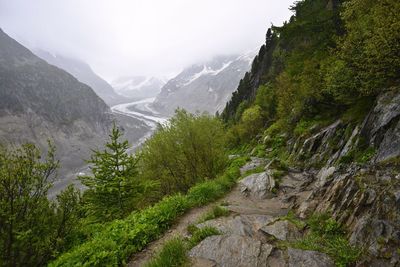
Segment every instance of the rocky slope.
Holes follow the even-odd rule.
[[[166,85],[162,87],[160,94],[155,98],[154,107],[162,113],[167,114],[173,114],[174,110],[179,107],[192,112],[200,111],[201,112],[206,111],[213,114],[217,111],[222,111],[226,103],[237,86],[244,73],[249,70],[255,53],[251,52],[240,56],[235,55],[231,56],[219,56],[210,61],[194,65],[184,70],[174,78],[168,81]]]
[[[108,105],[112,105],[127,101],[128,100],[116,93],[110,84],[109,84],[95,73],[88,64],[80,60],[75,59],[67,57],[60,55],[54,55],[42,50],[34,50],[33,52],[38,56],[43,59],[50,64],[55,66],[66,71],[71,74],[81,82],[91,87],[97,95],[105,101]]]
[[[168,239],[177,235],[188,236],[187,227],[194,223],[198,228],[215,227],[221,235],[213,235],[203,240],[188,253],[192,266],[291,266],[345,266],[343,262],[354,253],[356,261],[353,266],[400,266],[400,166],[399,162],[400,150],[400,90],[394,89],[386,92],[379,97],[366,117],[358,123],[339,120],[323,128],[314,127],[313,133],[300,137],[296,140],[286,140],[286,148],[292,160],[288,166],[284,166],[278,157],[254,158],[240,169],[244,177],[233,191],[218,202],[231,212],[229,216],[198,223],[205,211],[210,210],[212,206],[192,211],[183,217],[173,229],[160,240],[154,243],[146,250],[134,256],[129,266],[142,266],[162,245]],[[328,227],[324,230],[340,232],[341,237],[324,237],[324,233],[319,233],[319,238],[325,238],[329,240],[311,239],[311,243],[303,243],[310,236],[312,229],[307,219],[316,214],[329,214]],[[272,150],[271,137],[267,135],[259,140],[267,152]],[[330,242],[330,249],[323,251],[318,247],[320,242]],[[344,226],[345,230],[337,228],[335,221]],[[345,240],[352,247],[346,247]],[[323,220],[316,223],[323,225]]]
[[[89,157],[90,149],[102,144],[108,133],[112,123],[113,117],[109,108],[95,93],[90,87],[80,82],[70,74],[45,62],[0,30],[0,142],[8,145],[13,143],[34,142],[43,148],[47,146],[47,139],[52,139],[57,147],[57,154],[63,168],[61,173],[66,173],[66,170],[75,171],[84,163],[82,159]]]
[[[400,167],[399,163],[400,149],[400,93],[395,89],[382,94],[377,100],[374,106],[360,124],[348,123],[340,120],[316,132],[311,137],[287,141],[287,148],[293,158],[297,158],[301,165],[290,167],[284,176],[278,179],[274,178],[274,163],[265,164],[265,172],[248,176],[240,182],[241,190],[247,197],[255,199],[258,205],[280,201],[280,206],[290,209],[301,219],[309,218],[313,214],[328,213],[337,221],[345,226],[347,230],[346,236],[351,244],[359,249],[363,255],[358,259],[357,266],[400,266]],[[299,266],[333,266],[332,258],[319,252],[299,250],[277,243],[276,240],[288,241],[299,240],[309,230],[298,228],[289,221],[277,216],[269,217],[254,209],[250,213],[243,209],[233,218],[207,222],[224,232],[222,236],[207,238],[190,252],[191,257],[206,259],[213,263],[208,266],[267,266]],[[266,136],[264,140],[267,145],[270,137]],[[358,158],[348,160],[358,154]]]
[[[167,80],[155,77],[137,76],[131,76],[127,77],[121,77],[113,81],[111,84],[113,87],[119,94],[127,97],[139,99],[140,98],[147,98],[154,97],[160,92],[161,88],[165,85],[166,81]]]

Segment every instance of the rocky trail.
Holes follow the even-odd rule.
[[[400,110],[400,93],[393,91],[389,91],[378,98],[373,108],[363,120],[357,124],[337,120],[328,126],[314,129],[312,134],[293,139],[287,140],[285,148],[293,162],[300,162],[299,169],[282,169],[280,161],[254,158],[241,169],[243,178],[231,192],[215,203],[186,213],[166,235],[151,244],[146,249],[132,258],[128,266],[143,266],[167,240],[175,236],[188,236],[187,225],[194,224],[199,227],[211,226],[217,228],[221,234],[208,237],[190,250],[191,265],[196,266],[252,267],[257,266],[335,266],[334,260],[327,255],[317,251],[296,249],[292,247],[316,248],[313,240],[306,246],[293,246],[293,241],[307,238],[312,231],[298,226],[303,221],[312,215],[325,214],[334,222],[344,229],[341,233],[342,243],[330,245],[329,250],[319,247],[321,251],[325,251],[337,260],[344,260],[340,265],[392,267],[400,266]],[[225,206],[230,212],[229,216],[221,217],[201,223],[198,222],[205,212],[212,209],[216,205]],[[267,135],[259,142],[265,145],[266,151],[270,151],[272,137]],[[333,239],[325,238],[325,245]]]
[[[162,246],[168,240],[176,236],[188,236],[187,225],[194,224],[200,228],[208,226],[215,227],[222,234],[209,237],[201,242],[189,252],[192,266],[233,266],[237,267],[242,266],[334,266],[333,262],[327,255],[314,251],[305,251],[294,249],[280,249],[277,241],[288,241],[293,240],[301,235],[297,228],[291,223],[284,219],[290,209],[303,202],[310,192],[307,188],[313,182],[313,176],[307,173],[291,170],[280,180],[279,189],[275,194],[270,192],[276,185],[265,160],[253,157],[251,162],[241,168],[242,173],[248,172],[260,166],[267,166],[265,171],[245,176],[231,192],[217,202],[201,208],[193,209],[182,217],[163,237],[149,245],[147,249],[135,255],[128,265],[132,267],[143,266]],[[203,214],[216,205],[222,205],[230,211],[230,216],[221,217],[201,223],[197,223]]]

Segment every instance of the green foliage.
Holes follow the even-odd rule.
[[[229,216],[230,212],[229,210],[223,207],[219,206],[214,206],[211,210],[206,213],[202,215],[198,222],[199,223],[218,218],[218,217]]]
[[[74,235],[79,214],[77,210],[80,200],[79,192],[72,187],[69,187],[57,197],[57,201],[50,201],[46,196],[56,174],[58,163],[55,159],[55,148],[49,142],[49,148],[46,156],[41,156],[41,151],[32,144],[26,144],[13,149],[0,147],[0,266],[41,266],[60,252],[72,246],[74,242]]]
[[[374,103],[374,99],[369,97],[365,97],[356,101],[342,116],[342,120],[345,122],[357,123],[361,123],[365,118],[368,113],[371,109]]]
[[[128,153],[129,146],[128,141],[119,141],[123,133],[114,125],[110,136],[110,140],[106,145],[105,151],[93,151],[93,155],[88,162],[91,166],[92,176],[80,176],[79,178],[82,184],[88,187],[84,194],[87,217],[93,217],[93,220],[102,222],[124,217],[133,210],[141,206],[145,199],[151,199],[151,194],[156,190],[156,183],[139,178],[136,168],[136,158]]]
[[[145,266],[148,267],[171,267],[188,266],[189,260],[187,254],[187,247],[183,239],[176,237],[166,242],[161,249]]]
[[[130,255],[141,250],[150,242],[154,240],[164,233],[179,216],[192,207],[199,206],[213,201],[223,196],[235,183],[240,174],[238,167],[232,166],[226,170],[224,174],[213,180],[200,183],[190,189],[185,196],[179,194],[163,198],[162,200],[153,206],[133,213],[124,219],[119,220],[115,220],[102,229],[90,239],[66,253],[62,254],[58,259],[50,264],[50,266],[113,266],[124,264]]]
[[[162,194],[170,194],[176,192],[185,192],[194,184],[205,180],[212,179],[221,173],[226,166],[227,162],[227,158],[225,152],[225,136],[222,123],[216,118],[206,115],[193,115],[188,113],[183,110],[177,110],[174,116],[167,125],[160,126],[150,139],[146,141],[140,153],[140,168],[141,176],[149,180],[154,180],[160,182]]]
[[[363,148],[363,147],[359,145],[351,150],[339,160],[339,163],[346,164],[348,164],[354,162],[361,164],[365,164],[371,160],[375,155],[377,150],[373,147],[367,147]]]
[[[281,27],[273,27],[268,32],[266,41],[253,63],[251,72],[247,73],[223,113],[224,120],[231,126],[228,130],[229,143],[234,147],[250,141],[262,129],[247,127],[242,120],[248,108],[254,114],[254,107],[259,107],[264,124],[273,121],[280,124],[275,126],[280,134],[284,132],[291,136],[307,136],[313,128],[333,119],[343,118],[345,122],[358,123],[371,107],[377,95],[385,90],[396,87],[400,79],[400,23],[400,3],[396,0],[373,1],[353,0],[342,1],[310,0],[296,1],[291,9],[294,13],[291,19]],[[271,156],[283,155],[283,150],[277,148]]]
[[[400,25],[398,22],[400,19],[400,3],[396,0],[385,0],[381,1],[365,0],[353,0],[345,2],[342,17],[345,25],[346,34],[338,40],[338,52],[335,54],[336,58],[333,62],[331,72],[328,76],[328,88],[333,92],[336,97],[343,99],[347,97],[352,97],[355,93],[362,96],[375,95],[383,89],[391,86],[394,82],[398,82],[399,77],[400,59]]]
[[[257,90],[257,92],[255,100],[255,104],[260,108],[264,119],[273,119],[276,113],[276,98],[274,90],[272,85],[271,84],[267,84],[265,85],[261,85]]]
[[[319,130],[320,129],[328,125],[333,122],[331,117],[327,115],[323,116],[317,116],[313,118],[302,118],[296,125],[293,131],[293,133],[296,137],[303,136],[308,136],[313,133],[313,131]]]
[[[316,250],[327,254],[333,258],[337,266],[348,266],[355,263],[361,255],[361,250],[353,246],[351,246],[346,238],[346,233],[343,227],[327,214],[316,214],[306,221],[310,230],[306,236],[301,240],[298,241],[291,245],[297,248],[307,250]]]

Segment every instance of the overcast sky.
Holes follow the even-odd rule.
[[[271,24],[280,25],[290,17],[291,13],[288,9],[294,0],[122,0],[0,0],[0,27],[11,36],[30,48],[38,48],[76,58],[86,61],[101,76],[109,81],[120,76],[137,75],[171,76],[191,64],[206,60],[216,55],[223,54],[242,53],[260,46],[264,41],[266,30]]]

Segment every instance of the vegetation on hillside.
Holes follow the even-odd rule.
[[[333,0],[304,0],[296,2],[291,8],[294,13],[290,20],[281,27],[272,26],[267,32],[266,41],[254,61],[252,70],[244,77],[221,115],[222,119],[230,125],[229,143],[233,146],[245,143],[270,126],[276,132],[295,134],[294,130],[306,126],[305,122],[327,120],[341,116],[352,106],[372,102],[379,93],[397,84],[400,78],[399,68],[400,56],[400,4],[397,0],[369,1],[349,0],[345,1]],[[263,125],[255,130],[249,126],[248,113],[252,114],[252,125]],[[364,113],[369,109],[364,108]]]
[[[132,254],[139,251],[166,231],[179,216],[189,209],[214,201],[231,189],[239,175],[239,165],[246,163],[244,158],[228,160],[227,151],[242,151],[251,146],[257,155],[280,158],[273,163],[279,166],[273,176],[278,181],[286,169],[287,152],[285,146],[287,138],[309,136],[314,128],[323,127],[339,117],[348,122],[358,122],[369,109],[379,93],[399,84],[400,76],[400,3],[396,0],[301,0],[290,7],[294,14],[282,27],[273,26],[267,31],[266,40],[253,62],[251,71],[244,76],[222,114],[218,118],[204,114],[193,115],[179,109],[167,125],[160,125],[154,134],[135,155],[128,154],[129,144],[121,139],[121,131],[114,126],[104,150],[95,150],[90,160],[92,175],[80,177],[87,190],[82,194],[70,186],[52,201],[46,197],[58,167],[53,146],[49,147],[47,157],[43,158],[40,151],[32,145],[0,149],[0,266],[40,266],[51,262],[49,266],[116,266],[125,264]],[[334,222],[320,218],[323,228],[309,220],[310,234],[297,247],[316,249],[332,254],[337,247],[348,249],[343,231]],[[192,246],[214,231],[195,232],[189,241],[173,240],[162,250],[152,266],[161,266],[174,255],[178,261],[170,264],[184,264],[187,245]],[[376,152],[367,146],[362,152],[352,151],[341,160],[366,162]],[[359,256],[358,251],[349,250],[336,260],[345,264]],[[212,218],[228,213],[218,206],[204,218]],[[254,145],[261,134],[265,135],[262,144]]]

